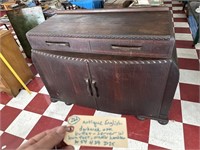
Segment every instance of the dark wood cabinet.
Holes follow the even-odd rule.
[[[49,19],[40,25],[28,32],[27,36],[32,48],[32,59],[53,101],[61,100],[68,104],[75,104],[109,112],[136,115],[139,119],[150,118],[155,119],[165,125],[168,121],[168,114],[178,81],[179,77],[179,73],[176,61],[176,52],[174,35],[170,11],[166,7],[158,8],[145,8],[113,10],[99,10],[63,12]],[[64,23],[71,19],[70,24]],[[104,22],[97,22],[103,19],[104,17]],[[147,17],[146,21],[141,17]]]

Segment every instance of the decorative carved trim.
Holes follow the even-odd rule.
[[[90,35],[74,34],[68,34],[60,35],[62,34],[58,35],[49,33],[48,34],[42,33],[29,33],[26,35],[31,36],[39,36],[39,37],[43,36],[44,38],[44,36],[51,37],[59,37],[76,38],[90,38],[94,39],[92,38],[99,39],[124,39],[141,40],[170,40],[170,36],[154,36],[150,35],[152,36],[144,35]]]
[[[159,60],[115,60],[117,59],[113,60],[91,59],[83,58],[71,57],[56,55],[52,54],[39,51],[35,50],[32,50],[32,53],[36,53],[41,55],[54,58],[63,59],[71,61],[77,61],[93,63],[99,63],[104,64],[102,63],[109,64],[127,64],[125,65],[130,64],[156,64],[160,63],[159,64],[171,63],[172,61],[171,59]]]

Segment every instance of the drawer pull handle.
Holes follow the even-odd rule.
[[[48,46],[56,45],[59,46],[63,46],[70,47],[70,43],[68,42],[57,42],[49,41],[45,41]]]
[[[138,51],[142,49],[142,46],[121,46],[113,45],[110,47],[114,50],[119,50],[130,51],[134,51],[134,50]]]
[[[92,89],[95,97],[98,98],[99,96],[98,89],[96,85],[96,81],[93,80],[92,83]]]
[[[86,84],[87,86],[87,90],[90,96],[93,96],[92,88],[91,87],[91,83],[90,79],[85,79]]]

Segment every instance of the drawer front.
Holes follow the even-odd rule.
[[[116,40],[104,39],[92,39],[90,40],[91,50],[94,52],[92,53],[107,54],[114,55],[127,56],[142,57],[161,58],[167,58],[171,57],[174,46],[174,41],[172,40],[167,41],[163,40],[162,41],[156,40],[122,40],[114,39]]]
[[[45,37],[33,36],[29,37],[28,35],[28,39],[31,45],[32,49],[52,50],[61,51],[78,52],[88,52],[90,48],[88,40],[83,39],[79,38],[75,38],[57,37]]]

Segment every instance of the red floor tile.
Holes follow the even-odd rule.
[[[13,97],[8,95],[8,94],[4,92],[0,92],[0,103],[3,104],[7,104]]]
[[[122,117],[125,117],[127,121],[127,122],[128,138],[137,140],[148,143],[149,133],[150,124],[150,120],[148,119],[143,121],[139,120],[134,116],[128,115],[122,115]]]
[[[200,50],[198,48],[197,53],[199,60],[200,58]]]
[[[96,110],[91,108],[84,107],[76,105],[73,105],[73,106],[67,116],[65,120],[67,121],[68,118],[73,115],[88,115],[93,116]]]
[[[194,48],[194,46],[193,41],[184,41],[176,40],[176,48]]]
[[[32,63],[32,60],[29,58],[25,58],[26,62],[28,63]]]
[[[181,28],[175,27],[175,33],[189,33],[190,35],[191,32],[189,28]]]
[[[168,7],[170,11],[171,9],[172,11],[172,7]]]
[[[167,150],[167,149],[153,145],[149,144],[148,146],[148,150]]]
[[[183,4],[181,2],[178,4],[173,4],[172,2],[172,6],[175,7],[183,7]]]
[[[30,89],[29,90],[36,92],[39,92],[44,85],[40,77],[37,77],[33,78],[33,80],[26,86]]]
[[[182,122],[182,115],[181,108],[181,104],[180,100],[173,100],[172,103],[169,113],[169,120],[174,120],[180,122]]]
[[[170,1],[164,1],[164,4],[172,4],[172,2]]]
[[[4,106],[2,110],[0,112],[1,119],[0,130],[5,131],[7,128],[14,120],[19,114],[21,111],[21,110],[11,107],[7,106]]]
[[[185,149],[188,150],[199,150],[200,148],[200,127],[190,125],[184,124],[183,125],[184,132],[185,144]]]
[[[183,69],[196,70],[198,71],[199,69],[199,63],[198,59],[192,59],[178,58],[178,64],[180,69]]]
[[[186,13],[182,10],[173,10],[173,14],[184,14]]]
[[[5,149],[12,150],[13,150],[20,146],[24,139],[21,138],[7,133],[5,132],[1,135],[0,140],[0,148],[5,147]]]
[[[32,70],[33,75],[36,75],[38,73],[34,65],[33,64],[30,66],[31,72]]]
[[[174,22],[188,22],[187,19],[188,18],[174,18]]]
[[[29,139],[37,134],[38,134],[46,130],[51,129],[58,126],[62,125],[63,121],[62,121],[55,119],[44,116],[42,116],[34,127],[26,138],[27,139]]]
[[[38,93],[33,99],[26,107],[25,110],[30,111],[36,113],[43,114],[44,112],[50,104],[51,103],[50,98],[50,96],[45,94],[42,94]]]
[[[180,88],[180,95],[182,100],[185,100],[195,102],[200,102],[200,95],[199,97],[200,93],[200,86],[196,85],[194,85],[181,83],[179,84]]]

